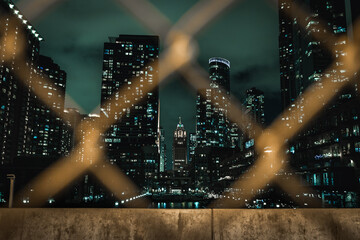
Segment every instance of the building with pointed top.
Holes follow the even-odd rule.
[[[184,127],[184,125],[181,121],[181,117],[180,116],[179,121],[179,122],[175,131],[174,130],[173,149],[173,169],[175,174],[181,174],[181,172],[183,172],[186,167],[188,162],[187,156],[187,133]]]

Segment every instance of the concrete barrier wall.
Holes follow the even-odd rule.
[[[195,239],[330,239],[360,239],[360,209],[313,209],[291,210],[223,210],[219,209],[191,210],[124,209],[0,209],[0,240],[15,239],[98,239],[154,239],[158,240]]]

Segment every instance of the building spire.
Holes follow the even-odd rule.
[[[179,117],[179,123],[177,124],[177,128],[184,128],[184,125],[183,125],[181,117]]]

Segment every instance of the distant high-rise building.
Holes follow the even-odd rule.
[[[226,158],[240,146],[240,132],[236,123],[231,123],[228,117],[228,112],[230,108],[230,62],[223,58],[214,57],[209,59],[209,77],[210,83],[208,88],[199,89],[197,97],[196,130],[196,147],[195,151],[192,155],[193,162],[192,162],[194,178],[194,183],[196,188],[207,191],[210,190],[219,191],[220,169],[222,165],[222,161]]]
[[[11,1],[0,0],[0,13],[1,17],[0,26],[0,34],[5,41],[1,41],[0,50],[0,88],[2,89],[0,95],[0,151],[0,165],[11,163],[16,156],[16,149],[18,141],[19,125],[22,120],[21,115],[22,113],[21,108],[24,104],[25,94],[24,84],[19,81],[19,74],[16,72],[20,64],[25,64],[30,68],[26,69],[21,69],[24,80],[30,83],[38,73],[37,63],[39,55],[39,49],[42,38],[30,23],[26,20],[22,14]],[[14,54],[21,50],[23,54]]]
[[[37,72],[38,70],[39,78],[30,80],[30,86],[36,81],[38,86],[41,86],[43,91],[47,92],[47,97],[52,103],[51,107],[44,104],[32,91],[32,87],[24,89],[24,104],[22,105],[21,118],[24,120],[20,122],[19,133],[19,138],[17,154],[19,156],[39,155],[44,156],[59,157],[62,153],[62,148],[61,144],[62,140],[62,134],[63,120],[53,111],[56,110],[63,113],[65,100],[66,74],[51,58],[39,55]],[[42,80],[46,78],[52,85],[47,84],[47,81]]]
[[[79,138],[79,145],[81,146],[79,149],[80,153],[79,158],[75,160],[78,162],[90,164],[94,163],[97,159],[94,158],[98,155],[96,153],[98,149],[99,145],[93,145],[91,141],[92,141],[92,135],[99,128],[100,120],[99,122],[100,115],[98,114],[88,114],[90,115],[85,115],[81,120],[82,125],[83,123],[82,129],[78,130],[80,135]]]
[[[159,166],[160,168],[159,172],[165,172],[167,169],[167,161],[166,150],[165,137],[165,133],[163,128],[160,128],[159,131],[159,146],[160,162]]]
[[[227,117],[229,104],[230,92],[230,63],[228,60],[221,58],[211,58],[209,61],[209,76],[210,84],[208,88],[198,90],[197,103],[196,124],[196,135],[198,147],[226,147],[230,145],[229,141],[229,122]]]
[[[246,91],[246,108],[248,113],[252,115],[253,119],[258,123],[263,124],[265,123],[264,104],[264,93],[261,91],[255,88],[251,88]]]
[[[0,140],[1,158],[0,163],[2,171],[10,171],[17,175],[17,188],[23,188],[32,179],[47,167],[62,154],[61,142],[62,138],[62,121],[59,116],[54,114],[54,110],[62,113],[64,106],[64,100],[66,81],[66,73],[50,58],[39,55],[40,43],[43,39],[16,6],[10,1],[0,0],[0,34],[3,40],[0,47],[0,86],[2,90],[0,94],[1,105],[0,116]],[[35,87],[42,92],[42,97],[36,95],[34,91]],[[29,198],[24,196],[24,204],[28,203]],[[48,106],[42,101],[46,98]]]
[[[303,110],[303,106],[310,103],[308,99],[302,98],[302,93],[313,83],[317,89],[323,88],[322,79],[327,78],[333,83],[350,81],[346,75],[347,69],[342,57],[347,55],[346,48],[349,42],[353,40],[352,18],[351,13],[356,15],[356,11],[352,10],[350,5],[355,3],[349,0],[341,1],[332,0],[324,1],[295,1],[279,0],[279,13],[280,33],[279,38],[280,54],[280,70],[282,105],[284,110],[290,110],[289,116],[283,118],[284,128],[291,130],[293,121],[301,125],[309,113]],[[360,136],[359,122],[360,110],[358,102],[357,83],[350,83],[347,88],[341,90],[336,88],[330,89],[335,97],[328,105],[324,105],[323,111],[313,118],[313,122],[296,137],[290,140],[289,153],[291,157],[291,163],[300,175],[318,191],[322,198],[323,206],[334,206],[338,207],[353,206],[356,201],[355,193],[359,187],[359,164],[360,154],[358,136]],[[333,42],[328,38],[319,41],[312,36],[313,32],[323,31],[321,23],[325,23],[329,33],[338,38]],[[311,14],[305,19],[300,19],[302,15],[295,15],[299,12],[294,10],[294,3],[303,4],[310,10]],[[295,16],[288,16],[286,11],[291,9]],[[333,67],[334,62],[337,67],[331,71],[325,72],[329,67]],[[305,26],[299,26],[301,21],[305,21]],[[319,94],[317,101],[323,101]],[[296,99],[300,100],[296,106],[295,102]]]
[[[241,131],[240,131],[235,123],[233,123],[233,127],[231,129],[231,134],[235,133],[232,138],[233,144],[239,148],[233,150],[231,153],[235,155],[228,159],[225,159],[222,165],[222,169],[223,173],[222,179],[225,180],[229,177],[232,179],[236,179],[239,177],[239,173],[245,172],[248,167],[254,163],[258,156],[258,154],[255,150],[255,136],[261,133],[256,133],[253,123],[254,122],[258,124],[265,124],[264,103],[264,93],[258,89],[254,88],[246,90],[246,97],[244,102],[244,106],[246,109],[245,113],[251,117],[252,121],[248,122],[246,127],[249,134],[245,134]],[[229,155],[231,151],[228,151]]]
[[[331,47],[334,49],[329,49],[327,44],[331,44],[330,39],[324,39],[320,41],[315,40],[312,36],[312,32],[317,31],[322,31],[322,22],[327,23],[330,33],[336,36],[345,36],[352,32],[347,26],[351,26],[351,15],[351,10],[346,11],[346,6],[350,0],[339,1],[335,0],[319,1],[295,0],[297,1],[279,0],[279,14],[280,30],[279,38],[281,93],[283,109],[296,107],[292,104],[305,90],[309,86],[313,83],[319,81],[322,77],[326,77],[325,70],[334,62],[339,61],[345,52],[344,51],[347,44],[347,40],[340,40]],[[294,4],[307,7],[311,11],[311,15],[305,20],[307,25],[301,27],[299,19],[302,16],[289,16],[287,12],[296,7]],[[330,74],[332,79],[341,81],[345,80],[341,69]],[[297,13],[296,9],[292,13]]]
[[[180,118],[175,131],[174,130],[173,147],[173,169],[175,173],[181,173],[186,167],[188,163],[187,154],[187,133],[182,123]]]
[[[229,130],[230,130],[229,134],[230,146],[232,148],[240,147],[240,149],[242,145],[243,135],[244,135],[240,130],[237,123],[233,122],[230,122],[230,126]]]
[[[113,123],[104,135],[104,139],[107,150],[107,154],[111,163],[116,164],[141,187],[149,188],[157,177],[159,169],[159,156],[157,143],[158,135],[158,70],[159,36],[129,35],[121,35],[118,37],[112,37],[104,44],[102,88],[101,95],[101,119],[106,120],[110,119]],[[122,90],[120,94],[117,91]],[[151,89],[149,92],[145,89]],[[123,107],[125,103],[127,106]]]
[[[264,93],[258,89],[254,88],[246,90],[246,96],[244,104],[246,108],[246,112],[255,123],[260,124],[265,124],[264,103]],[[255,150],[256,138],[255,140],[257,134],[261,134],[255,132],[256,130],[252,122],[249,122],[247,125],[248,134],[239,134],[239,137],[241,137],[241,144],[240,148],[242,152],[243,157],[241,165],[244,166],[248,166],[254,163],[254,162],[259,156]],[[242,169],[241,167],[237,170]]]
[[[79,132],[77,128],[81,122],[82,116],[77,108],[66,108],[64,111],[64,115],[65,117],[63,125],[62,142],[62,154],[68,156],[79,140]]]
[[[192,162],[194,158],[195,154],[195,152],[197,144],[196,133],[190,133],[189,136],[189,162]]]

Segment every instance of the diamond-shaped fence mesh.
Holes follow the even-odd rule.
[[[335,36],[326,30],[326,25],[320,23],[315,26],[310,25],[312,37],[326,46],[331,54],[336,56],[334,62],[322,77],[306,90],[294,104],[299,108],[291,108],[282,113],[266,130],[247,115],[241,105],[232,97],[229,103],[228,117],[231,122],[236,123],[243,133],[254,137],[258,158],[250,169],[232,184],[233,189],[242,189],[242,198],[235,202],[232,193],[224,193],[224,196],[213,203],[211,207],[244,207],[246,199],[251,199],[256,193],[256,189],[264,188],[268,183],[274,183],[292,196],[302,192],[312,193],[311,189],[300,183],[299,179],[293,175],[281,176],[277,173],[287,172],[290,168],[285,151],[288,141],[297,136],[309,123],[336,95],[339,91],[355,81],[355,74],[360,67],[359,50],[359,45],[344,38]],[[115,0],[153,33],[162,36],[166,41],[166,48],[160,56],[158,64],[160,69],[157,84],[166,80],[168,76],[176,72],[184,77],[188,84],[196,89],[205,88],[210,84],[207,72],[200,67],[195,61],[198,49],[196,39],[197,34],[231,6],[242,1],[228,0],[221,0],[200,1],[187,12],[183,16],[175,25],[152,4],[145,0]],[[59,160],[52,166],[37,176],[19,195],[32,194],[31,206],[41,206],[48,198],[57,194],[84,172],[89,171],[120,200],[124,200],[121,193],[126,191],[135,198],[139,192],[136,185],[117,167],[106,160],[106,155],[101,144],[101,136],[115,121],[113,117],[94,121],[96,122],[85,121],[73,131],[92,132],[86,136],[86,141],[74,149],[70,155]],[[8,16],[2,16],[1,21],[8,21],[9,34],[1,38],[2,46],[6,46],[2,51],[4,63],[10,62],[14,59],[24,59],[16,62],[13,71],[17,78],[59,117],[66,121],[66,115],[54,107],[54,100],[48,98],[47,92],[38,82],[46,82],[48,86],[52,86],[51,80],[34,74],[31,82],[26,80],[33,69],[30,62],[25,60],[25,54],[23,50],[26,43],[17,40],[23,40],[23,32],[12,24],[12,18]],[[109,117],[124,108],[129,108],[142,99],[137,99],[133,93],[142,85],[142,91],[146,93],[156,88],[156,84],[145,84],[135,77],[132,85],[128,88],[122,88],[115,95],[127,96],[127,102],[119,102],[115,97],[109,100],[118,106],[107,113]],[[30,20],[35,19],[50,8],[62,2],[56,1],[33,0],[20,2],[19,4]],[[302,7],[293,5],[285,11],[290,18],[296,13],[299,24],[302,28],[309,28],[309,13]],[[91,157],[92,161],[77,162],[81,149],[85,149],[86,159]],[[138,206],[149,206],[145,199]],[[303,115],[301,122],[293,116]],[[301,197],[292,200],[298,202],[303,202]],[[346,53],[338,56],[340,50]],[[29,193],[33,189],[37,189],[35,193]],[[277,6],[277,0],[271,2]],[[291,119],[286,122],[281,119]],[[356,23],[355,28],[360,26]]]

